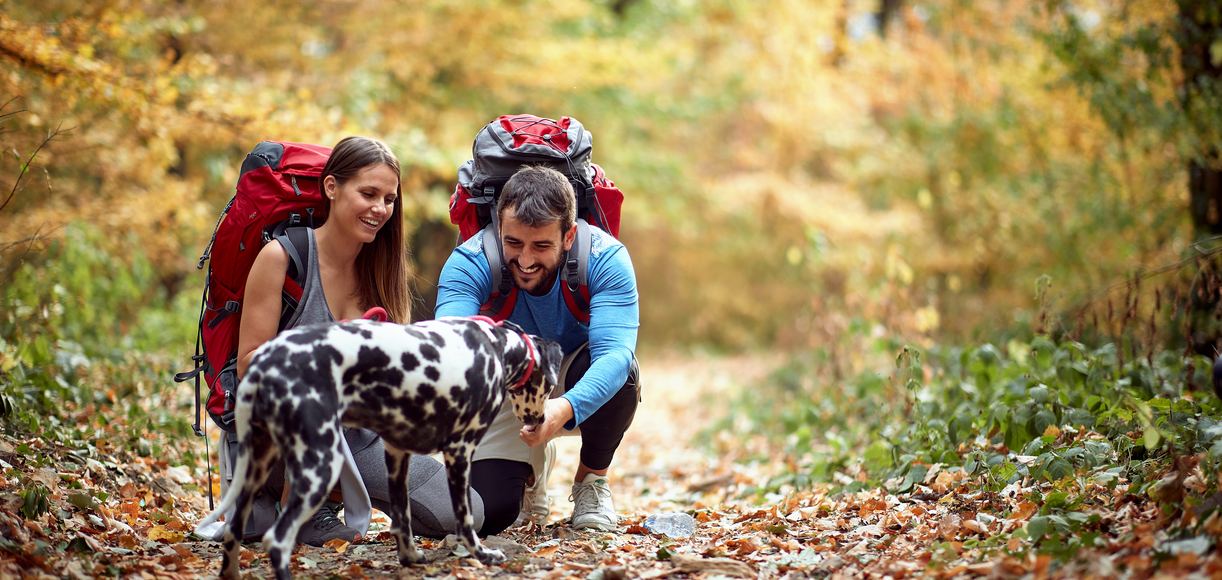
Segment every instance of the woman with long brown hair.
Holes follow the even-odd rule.
[[[265,245],[257,256],[247,279],[238,346],[238,377],[243,376],[256,349],[281,331],[296,327],[359,318],[372,307],[382,307],[392,322],[410,323],[410,295],[403,220],[400,163],[385,143],[368,137],[346,137],[335,146],[319,177],[327,206],[326,219],[317,229],[308,230],[308,248],[287,248],[276,239]],[[385,495],[385,468],[381,442],[370,430],[345,429],[345,438],[360,479],[340,479],[346,497],[355,492],[359,498],[348,505],[349,525],[354,512],[368,513],[370,495],[358,481],[373,485],[381,492],[373,496]],[[338,519],[339,502],[328,501],[302,529],[298,541],[316,546],[335,538],[351,541],[365,530],[360,523],[351,528]],[[275,519],[275,504],[283,487],[283,469],[274,469],[263,492],[256,496],[245,539],[257,539]],[[287,322],[282,320],[281,292],[290,264],[289,251],[305,252],[306,275],[299,304]],[[236,439],[227,431],[229,457],[236,456]]]

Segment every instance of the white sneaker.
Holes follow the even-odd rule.
[[[618,519],[613,505],[612,496],[606,476],[590,473],[581,482],[573,484],[570,500],[574,502],[574,509],[570,521],[573,528],[581,530],[594,530],[609,531],[614,530],[618,523]]]
[[[542,472],[536,479],[534,484],[525,488],[524,494],[519,515],[514,524],[515,527],[531,522],[541,525],[545,524],[550,514],[551,499],[547,492],[547,485],[555,460],[556,453],[554,439],[546,444],[544,450],[544,460]]]

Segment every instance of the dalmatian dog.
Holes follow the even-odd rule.
[[[407,325],[362,320],[288,330],[260,347],[237,391],[235,411],[239,447],[233,482],[217,508],[196,529],[212,523],[231,507],[236,510],[223,535],[222,577],[239,577],[239,541],[256,491],[263,485],[278,457],[283,456],[290,493],[283,510],[263,539],[277,578],[289,578],[289,561],[299,529],[324,502],[340,476],[343,464],[341,426],[363,427],[377,432],[384,441],[392,508],[392,527],[401,566],[424,561],[412,537],[408,485],[410,453],[443,453],[452,504],[459,528],[456,532],[468,551],[486,565],[505,561],[503,553],[480,545],[467,502],[471,456],[508,395],[516,416],[528,426],[542,423],[544,403],[557,383],[562,351],[557,343],[530,336],[514,324],[476,317],[442,319]]]

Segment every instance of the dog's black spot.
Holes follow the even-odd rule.
[[[430,380],[436,382],[440,377],[440,372],[436,367],[430,366],[425,369],[424,373],[426,377]]]
[[[437,394],[438,394],[437,390],[433,385],[427,384],[423,384],[418,387],[417,392],[417,399],[427,401],[435,401],[438,399]],[[443,400],[438,402],[445,402]]]
[[[413,353],[405,353],[401,357],[401,361],[400,361],[403,371],[410,373],[420,366],[420,361]]]
[[[382,349],[363,344],[358,351],[356,361],[344,372],[342,380],[345,384],[357,383],[368,384],[372,383],[369,377],[386,369],[390,364],[390,358]]]
[[[483,334],[479,329],[477,324],[473,324],[462,331],[461,334],[465,344],[470,350],[476,350],[483,346],[485,338]]]
[[[341,324],[336,327],[343,331],[360,337],[364,339],[369,340],[373,338],[373,332],[368,328],[354,324]]]
[[[440,354],[438,349],[434,346],[430,344],[424,344],[420,346],[420,353],[424,359],[435,362],[440,361]]]

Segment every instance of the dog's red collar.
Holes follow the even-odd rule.
[[[523,340],[527,346],[527,366],[520,379],[513,384],[509,390],[521,390],[527,383],[533,374],[536,364],[537,352],[533,343],[528,334],[524,333],[519,333]],[[487,323],[494,326],[503,327],[503,321],[497,321],[487,316],[481,315],[475,315],[470,317],[473,320]]]
[[[520,333],[527,346],[528,355],[526,368],[521,377],[509,390],[519,390],[525,387],[534,372],[537,354],[533,342],[527,334]]]

